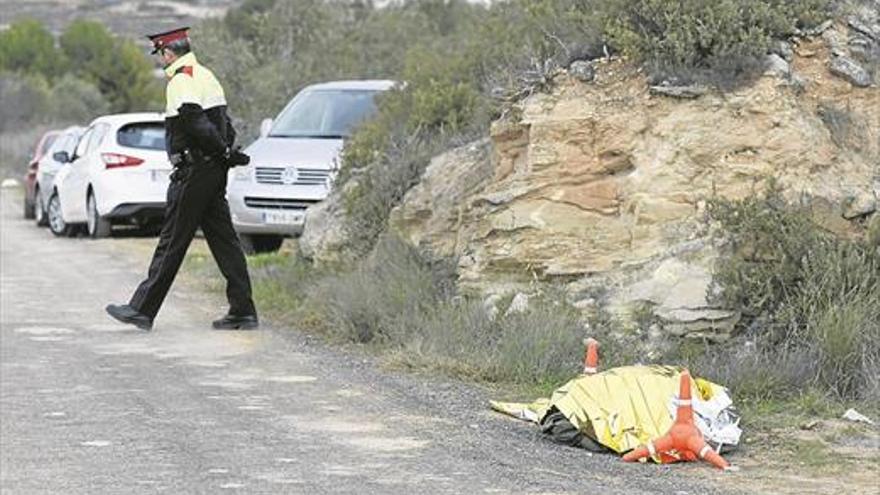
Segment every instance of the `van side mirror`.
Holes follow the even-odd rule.
[[[273,123],[273,119],[269,118],[265,118],[261,123],[260,128],[260,137],[265,138],[269,133],[272,127]]]
[[[69,155],[67,151],[58,151],[53,154],[53,159],[58,162],[61,163],[67,163],[71,161]]]

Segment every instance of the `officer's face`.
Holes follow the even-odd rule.
[[[162,61],[163,65],[167,66],[174,61],[177,57],[173,52],[167,49],[162,49],[157,54]]]

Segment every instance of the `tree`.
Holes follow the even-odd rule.
[[[111,34],[103,24],[94,21],[78,20],[70,24],[61,37],[60,43],[63,51],[71,62],[74,73],[97,86],[103,95],[110,101],[112,110],[122,112],[155,109],[161,94],[159,84],[152,75],[152,65],[145,55],[131,41],[118,39]]]
[[[84,75],[97,82],[102,72],[107,71],[113,64],[115,40],[113,36],[104,25],[98,22],[85,20],[76,20],[68,26],[60,38],[60,47],[70,62],[73,71]]]
[[[22,72],[29,74],[40,74],[49,79],[63,72],[65,68],[64,59],[61,52],[56,48],[54,38],[39,21],[32,19],[24,19],[14,23],[6,30],[0,33],[0,68],[11,71]]]
[[[57,80],[51,90],[47,106],[54,120],[63,123],[69,122],[84,123],[100,115],[107,113],[110,109],[110,104],[95,85],[76,77],[71,74],[66,74]]]
[[[109,95],[112,106],[118,111],[136,111],[157,110],[161,107],[159,103],[162,95],[161,86],[152,74],[152,65],[142,52],[133,42],[125,41],[118,45],[115,52],[113,69],[109,71],[105,85],[112,89]]]

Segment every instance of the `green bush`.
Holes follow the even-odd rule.
[[[382,344],[396,340],[392,329],[399,328],[396,322],[406,321],[428,312],[442,301],[451,297],[454,287],[451,268],[447,264],[431,262],[413,248],[394,237],[385,237],[368,259],[353,270],[326,277],[317,284],[307,303],[311,310],[320,312],[324,319],[323,331],[335,339],[361,343],[374,342]]]
[[[742,309],[746,337],[753,339],[759,356],[796,356],[802,373],[787,384],[794,388],[811,385],[838,396],[851,398],[880,397],[877,378],[880,373],[880,249],[866,240],[841,238],[825,231],[813,223],[809,206],[795,209],[785,203],[773,188],[764,195],[737,201],[716,200],[709,210],[729,237],[730,253],[719,265],[715,279],[722,289],[724,304]],[[781,360],[774,357],[771,361],[778,367]]]
[[[50,33],[39,21],[32,19],[24,19],[13,23],[8,28],[0,33],[0,70],[25,73],[34,75],[38,74],[47,79],[51,79],[65,70],[65,62],[63,56],[55,46],[55,41]]]
[[[822,19],[828,2],[824,0],[617,0],[610,3],[606,11],[606,29],[610,40],[627,54],[643,62],[654,71],[687,79],[693,79],[714,72],[714,80],[723,84],[733,82],[751,69],[759,66],[773,39],[789,36],[795,28],[816,23]]]
[[[319,273],[303,260],[292,256],[274,255],[250,258],[256,299],[260,308],[274,318],[325,336],[332,341],[363,344],[382,351],[392,364],[413,368],[429,368],[472,379],[512,383],[535,384],[557,383],[575,374],[581,361],[583,330],[579,314],[556,292],[550,291],[532,299],[526,312],[507,312],[503,304],[496,318],[492,318],[481,300],[456,292],[453,260],[434,260],[397,238],[384,235],[365,262],[349,271]]]
[[[449,301],[415,319],[400,323],[407,325],[399,344],[392,356],[392,362],[406,367],[438,369],[455,376],[485,381],[534,385],[557,384],[576,375],[582,360],[584,329],[579,323],[579,315],[563,301],[544,296],[531,299],[529,309],[521,313],[499,314],[494,320],[488,316],[487,310],[479,300],[465,298]]]
[[[162,95],[161,85],[152,75],[153,64],[135,44],[130,41],[117,38],[101,23],[87,20],[76,20],[67,27],[59,39],[61,48],[69,62],[73,74],[97,86],[101,92],[110,103],[113,111],[119,112],[159,110]]]

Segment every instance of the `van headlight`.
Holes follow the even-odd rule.
[[[233,168],[233,179],[236,181],[250,181],[253,173],[253,167],[249,166],[241,166]]]

